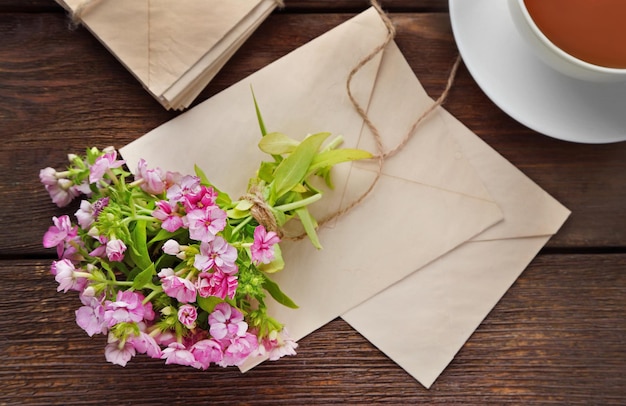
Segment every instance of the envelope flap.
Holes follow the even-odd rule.
[[[461,146],[451,134],[444,121],[446,112],[441,107],[421,121],[411,135],[406,147],[386,160],[383,170],[385,174],[401,177],[414,182],[476,198],[489,201],[493,200],[473,165],[466,157]],[[385,49],[386,56],[383,61],[378,75],[381,85],[375,88],[369,108],[368,115],[379,131],[386,151],[398,145],[408,134],[414,124],[433,103],[415,76],[395,42],[391,42]],[[359,144],[360,149],[374,150],[374,138],[369,129],[365,128]],[[367,166],[365,162],[356,165]],[[390,103],[392,99],[400,102]]]
[[[570,211],[524,174],[517,168],[509,164],[507,160],[498,153],[485,146],[484,142],[479,137],[461,136],[472,132],[447,112],[446,124],[450,132],[456,136],[466,155],[485,182],[490,193],[500,205],[504,213],[504,221],[477,236],[473,241],[486,241],[499,239],[544,236],[549,236],[555,234],[570,215]],[[499,168],[506,167],[506,171]]]
[[[149,0],[149,19],[150,23],[149,42],[149,89],[156,94],[161,94],[165,91],[208,52],[256,7],[264,0],[240,0],[234,1],[212,0],[178,0],[175,5],[169,0]]]
[[[149,78],[149,1],[126,1],[122,8],[119,2],[111,1],[96,1],[80,16],[84,26],[109,49],[128,70],[143,83],[147,85]],[[65,4],[61,4],[73,13],[85,0],[63,0]]]

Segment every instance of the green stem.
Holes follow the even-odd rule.
[[[106,173],[111,180],[116,186],[119,185],[119,181],[117,177],[110,168],[106,168]]]
[[[344,136],[339,135],[330,142],[327,145],[323,150],[322,152],[328,151],[333,149],[337,147],[342,144],[344,140],[343,137]]]
[[[250,222],[253,218],[252,216],[248,216],[235,227],[232,231],[231,235],[233,236],[237,235],[237,234],[244,226]]]
[[[133,285],[133,281],[119,281],[115,280],[117,281],[108,281],[107,283],[111,285],[122,286],[131,286]]]
[[[162,287],[153,285],[154,287],[152,291],[153,292],[150,292],[142,302],[144,305],[151,301],[155,296],[163,292],[163,291]]]
[[[79,277],[81,277],[92,280],[95,280],[93,275],[92,274],[88,272],[74,271],[74,276]]]
[[[146,216],[138,215],[140,216],[136,216],[128,217],[124,218],[121,222],[121,224],[126,225],[133,221],[145,220],[148,221],[154,221],[155,219],[154,217],[150,216]]]
[[[279,206],[274,207],[274,209],[284,212],[300,208],[306,206],[315,202],[321,199],[322,195],[320,194],[316,194],[307,198],[297,201]]]
[[[132,188],[133,188],[142,184],[143,182],[144,184],[144,179],[142,178],[137,180],[136,180],[128,184],[129,187]]]
[[[140,214],[141,215],[152,215],[152,210],[147,209],[137,204],[134,204],[135,210],[136,208],[136,213]]]

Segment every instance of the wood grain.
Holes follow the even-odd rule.
[[[626,399],[626,353],[623,348],[626,331],[626,255],[548,255],[537,258],[508,292],[430,390],[426,390],[339,318],[301,340],[297,356],[266,363],[243,375],[235,368],[215,368],[202,372],[188,367],[166,366],[160,361],[137,356],[124,368],[108,364],[103,357],[104,336],[89,337],[74,324],[74,312],[80,304],[75,292],[57,293],[53,277],[48,274],[48,261],[0,261],[0,293],[3,298],[0,308],[0,404],[62,404],[67,405],[124,404],[196,404],[208,401],[212,404],[328,404],[342,402],[362,404],[384,403],[471,404],[622,404]]]
[[[46,166],[62,168],[68,152],[79,152],[89,146],[122,146],[181,113],[165,111],[86,29],[67,30],[67,16],[53,0],[0,0],[0,225],[0,298],[0,405],[201,404],[419,404],[599,404],[626,404],[626,170],[626,143],[607,145],[583,145],[558,141],[529,130],[503,113],[488,99],[462,65],[445,108],[573,212],[571,218],[510,289],[429,391],[422,387],[340,318],[301,340],[298,356],[266,363],[243,375],[233,368],[198,371],[139,357],[123,368],[108,364],[103,357],[104,336],[89,338],[73,321],[78,302],[75,292],[60,294],[48,269],[54,252],[41,248],[41,237],[50,224],[50,216],[76,211],[76,206],[63,210],[53,207],[38,180],[38,170]],[[198,98],[196,105],[367,8],[366,0],[288,0],[286,9],[273,13]],[[446,0],[383,0],[397,29],[397,43],[430,96],[438,97],[457,52],[449,21]]]

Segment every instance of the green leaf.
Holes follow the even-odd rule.
[[[133,281],[132,288],[139,290],[144,288],[147,284],[151,282],[153,277],[156,273],[155,269],[154,264],[150,263],[148,267],[135,276]]]
[[[319,249],[323,249],[319,241],[315,228],[317,227],[317,223],[306,207],[302,207],[295,210],[305,230],[307,235],[311,241],[314,246]]]
[[[200,180],[203,185],[213,188],[217,192],[218,196],[217,197],[216,202],[220,207],[229,206],[232,202],[230,197],[227,193],[223,192],[213,184],[211,183],[206,175],[198,165],[194,165],[194,170],[196,174]]]
[[[270,262],[266,264],[262,263],[258,265],[259,270],[266,273],[274,273],[280,271],[285,268],[285,263],[283,259],[281,250],[279,245],[277,243],[274,247],[274,259]]]
[[[134,228],[131,233],[132,241],[129,245],[129,249],[128,250],[133,261],[139,268],[144,269],[148,268],[152,263],[148,251],[146,230],[147,222],[144,220],[139,220],[134,223]]]
[[[313,159],[309,168],[309,174],[313,173],[320,169],[333,166],[340,163],[345,162],[372,158],[373,156],[370,152],[357,149],[340,149],[338,150],[331,150],[319,153]]]
[[[277,162],[272,162],[262,161],[257,173],[258,178],[267,183],[267,184],[271,183],[274,179],[274,172],[277,166]]]
[[[259,148],[264,152],[271,155],[280,155],[290,153],[292,153],[295,149],[300,143],[284,134],[275,132],[268,134],[261,139],[258,144]]]
[[[148,245],[150,245],[156,242],[172,239],[185,232],[187,231],[181,227],[180,229],[172,233],[164,229],[160,229],[157,233],[148,243]]]
[[[272,214],[273,214],[276,220],[278,226],[281,227],[286,223],[287,219],[285,213],[279,210],[272,210]]]
[[[241,219],[246,217],[250,214],[249,210],[243,211],[235,209],[229,209],[231,210],[227,210],[227,216],[228,218],[236,220]]]
[[[309,167],[312,161],[321,145],[331,133],[317,133],[306,138],[301,142],[295,150],[280,163],[276,169],[272,192],[272,196],[274,201],[303,181],[306,176]]]
[[[203,170],[196,164],[194,166],[194,170],[197,177],[200,178],[201,183],[206,185],[210,185],[211,184]]]
[[[236,210],[243,211],[248,211],[253,205],[253,203],[248,200],[247,200],[243,199],[245,200],[240,200],[235,207]]]
[[[216,305],[224,301],[218,297],[214,296],[209,296],[205,298],[206,297],[197,296],[196,302],[198,303],[199,307],[209,313],[213,312],[214,309]]]
[[[281,291],[279,286],[265,275],[265,279],[263,283],[263,288],[279,303],[285,306],[293,309],[297,309],[298,307],[293,300],[289,298],[286,294]]]
[[[251,88],[252,95],[254,103],[256,113],[259,126],[261,133],[263,137],[268,134],[267,133],[266,128],[258,105],[253,89]]]

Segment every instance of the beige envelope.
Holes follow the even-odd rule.
[[[138,1],[116,0],[92,0],[80,15],[83,24],[109,49],[164,107],[178,109],[187,107],[244,42],[278,4],[275,0],[242,0],[232,1],[210,0],[156,0]],[[87,0],[55,0],[72,13]]]
[[[270,303],[272,315],[285,324],[294,338],[300,339],[389,286],[428,264],[503,219],[503,214],[490,196],[453,134],[439,125],[440,119],[425,121],[418,135],[385,167],[383,175],[373,194],[355,209],[319,232],[324,250],[315,250],[308,240],[283,242],[283,254],[287,266],[282,272],[272,275],[282,288],[301,307],[295,311]],[[345,136],[345,147],[368,147],[371,136],[346,95],[345,86],[348,73],[360,60],[385,39],[387,31],[376,11],[369,9],[178,117],[122,148],[121,153],[132,169],[141,157],[151,165],[192,174],[194,162],[202,167],[213,182],[236,198],[243,194],[260,161],[268,158],[256,148],[260,137],[251,94],[253,88],[269,131],[279,131],[295,137],[303,137],[308,133],[327,131]],[[405,134],[420,113],[414,107],[397,103],[396,94],[406,77],[399,76],[393,88],[386,89],[377,82],[381,66],[391,69],[406,62],[392,53],[385,53],[366,65],[355,78],[352,88],[359,102],[370,109],[384,133],[386,145],[393,145]],[[328,192],[312,211],[320,217],[352,201],[368,187],[374,175],[375,163],[341,164],[335,168],[336,190]],[[245,368],[260,360],[253,360]]]
[[[504,212],[504,220],[469,241],[343,315],[345,320],[426,387],[431,385],[501,297],[551,236],[556,233],[570,212],[443,109],[437,112],[437,132],[451,134],[459,143],[465,155],[476,169],[491,194]],[[395,61],[390,67],[383,63],[376,84],[375,95],[379,88],[386,92],[397,89],[393,96],[394,102],[416,110],[424,109],[432,103],[408,65],[401,62],[402,56],[396,47],[390,46],[386,51],[385,61]],[[378,113],[377,104],[371,104],[369,114],[374,121],[381,124],[380,130],[384,133],[394,130]],[[420,133],[419,137],[432,134]],[[389,166],[397,164],[390,160]]]

